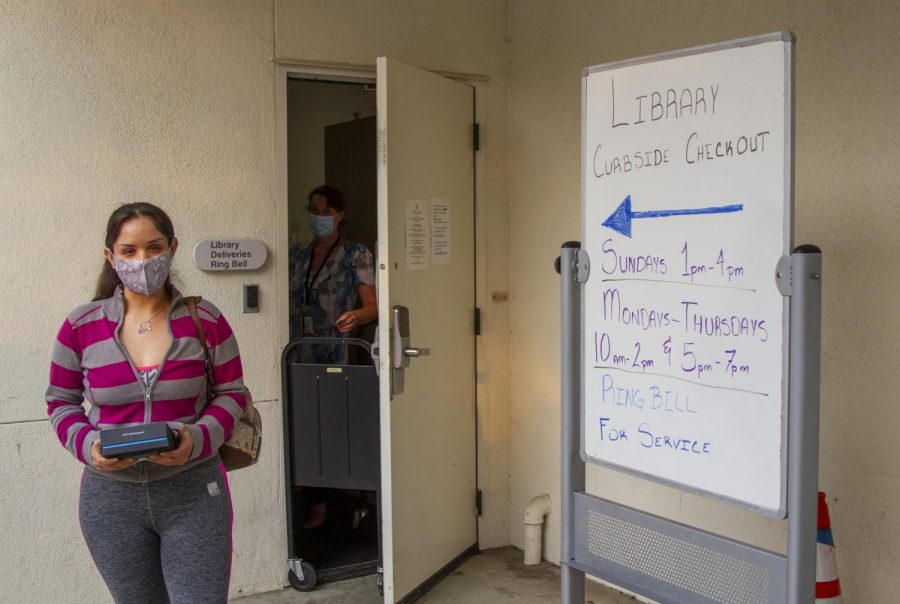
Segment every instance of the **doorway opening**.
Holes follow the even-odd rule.
[[[373,83],[308,79],[290,77],[287,81],[287,153],[288,241],[290,254],[293,259],[298,248],[310,245],[314,237],[307,219],[311,192],[324,184],[341,192],[345,204],[344,217],[339,226],[342,241],[358,244],[358,249],[375,257],[377,235],[376,109],[375,87]],[[373,343],[377,319],[344,335],[335,330],[326,335],[332,337],[355,337]],[[297,319],[299,309],[291,308],[291,337],[306,335],[324,336],[326,333],[302,333],[303,327]],[[351,364],[371,364],[371,357],[363,350],[352,348],[346,352]],[[299,285],[295,280],[305,271],[291,263],[288,268],[289,296],[293,296]]]
[[[409,602],[452,571],[464,559],[477,550],[477,394],[485,383],[475,379],[479,363],[475,304],[482,304],[485,289],[478,287],[485,275],[485,232],[477,218],[485,209],[475,203],[476,190],[483,193],[483,181],[475,179],[475,172],[484,168],[475,116],[482,112],[484,96],[474,94],[484,77],[449,74],[443,76],[379,56],[374,70],[368,67],[291,64],[276,65],[276,186],[278,339],[284,353],[297,339],[290,340],[291,315],[289,289],[290,241],[300,242],[313,236],[304,230],[304,208],[309,185],[289,186],[289,160],[288,124],[292,116],[302,115],[303,106],[289,106],[288,85],[294,78],[318,85],[364,89],[377,78],[375,131],[372,137],[377,182],[378,314],[381,319],[378,399],[381,473],[376,506],[383,546],[383,601]],[[286,505],[291,507],[293,486],[305,484],[289,475],[298,441],[291,433],[291,396],[283,389],[282,403],[285,446]],[[287,507],[288,565],[291,572],[304,571],[294,553],[293,515]],[[355,116],[353,108],[322,128],[372,116],[364,110]],[[409,337],[404,336],[404,322],[395,318],[402,309],[409,309]],[[435,245],[408,234],[423,235],[426,229]],[[413,338],[422,348],[405,347],[404,339]],[[295,368],[282,365],[283,381]],[[325,170],[323,131],[321,170]],[[355,208],[349,218],[360,225]]]
[[[377,230],[376,117],[375,86],[364,82],[328,81],[290,77],[286,83],[287,177],[288,306],[290,311],[291,356],[285,359],[283,369],[291,396],[285,417],[289,551],[313,567],[316,579],[290,577],[293,587],[304,590],[318,583],[376,574],[380,566],[379,435],[377,379],[369,349],[364,345],[296,344],[296,337],[349,337],[372,343],[377,319],[343,335],[334,329],[310,328],[312,321],[303,309],[309,308],[309,298],[335,291],[330,285],[351,273],[354,280],[361,276],[347,264],[365,256],[374,289],[374,256]],[[325,185],[340,192],[344,215],[334,253],[330,250],[317,273],[314,263],[311,192]],[[302,307],[298,301],[300,288],[304,288]],[[328,316],[328,325],[333,325],[338,316]]]

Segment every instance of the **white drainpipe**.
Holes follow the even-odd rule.
[[[534,498],[527,504],[523,520],[525,527],[525,546],[524,565],[535,565],[540,563],[542,559],[542,526],[544,522],[544,517],[551,511],[551,499],[546,493]]]

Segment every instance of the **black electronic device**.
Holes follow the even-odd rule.
[[[243,313],[259,313],[259,286],[255,284],[244,284],[243,309]]]
[[[109,458],[143,457],[177,448],[177,434],[164,422],[154,422],[156,423],[119,428],[100,430],[100,451],[103,456]]]

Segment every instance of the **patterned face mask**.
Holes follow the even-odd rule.
[[[123,259],[113,255],[115,266],[115,271],[126,288],[136,293],[149,295],[163,286],[169,274],[171,266],[171,249],[162,254],[149,258],[139,260]]]

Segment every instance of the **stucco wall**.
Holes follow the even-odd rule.
[[[488,260],[478,282],[484,298],[479,410],[479,482],[485,490],[485,514],[480,524],[481,545],[522,544],[520,517],[527,501],[537,493],[558,494],[558,280],[551,267],[561,241],[579,237],[580,74],[583,66],[783,29],[796,33],[796,241],[820,244],[825,254],[821,485],[829,494],[842,580],[849,602],[882,602],[895,600],[894,570],[898,564],[898,441],[893,436],[900,414],[890,395],[898,387],[896,339],[900,326],[892,311],[900,287],[891,278],[890,263],[898,250],[892,225],[897,214],[898,127],[890,100],[897,97],[900,9],[887,0],[858,3],[792,1],[663,3],[513,0],[505,2],[249,0],[161,1],[139,3],[0,0],[0,190],[4,190],[0,264],[9,285],[0,292],[0,364],[6,381],[0,400],[0,507],[0,532],[14,539],[1,558],[0,591],[4,601],[107,601],[81,540],[75,518],[79,467],[54,441],[42,406],[50,345],[61,320],[72,306],[90,297],[100,257],[103,223],[117,203],[140,198],[158,202],[171,212],[183,245],[174,265],[187,289],[213,299],[229,317],[241,343],[247,376],[266,420],[266,455],[257,470],[232,475],[236,512],[234,595],[276,588],[282,579],[281,474],[274,294],[276,277],[271,262],[257,274],[201,274],[187,257],[194,241],[216,235],[258,237],[274,251],[275,225],[273,59],[373,65],[375,56],[386,55],[427,68],[489,76],[479,87],[484,99],[481,221]],[[589,487],[615,499],[775,549],[783,549],[785,524],[611,472],[591,469]],[[240,284],[260,282],[262,310],[257,316],[240,314]],[[558,562],[559,517],[551,513],[545,555]],[[492,301],[491,293],[511,290],[511,302]]]
[[[892,602],[899,597],[895,571],[900,561],[900,441],[896,437],[900,413],[893,393],[900,387],[897,306],[900,289],[891,266],[900,249],[896,232],[900,127],[892,99],[897,98],[900,7],[891,1],[856,2],[776,1],[741,2],[701,1],[669,3],[630,0],[549,2],[516,0],[510,1],[510,237],[512,364],[511,401],[512,518],[538,492],[559,492],[558,278],[550,267],[561,242],[580,237],[580,73],[585,66],[780,30],[796,33],[796,243],[818,243],[824,257],[822,359],[821,488],[828,493],[845,602]],[[592,467],[588,473],[588,489],[613,499],[781,551],[786,547],[785,524],[700,497]],[[558,562],[560,521],[552,514],[545,553]],[[522,533],[512,530],[513,543],[522,546]]]
[[[0,399],[0,506],[0,531],[8,541],[0,560],[0,600],[21,602],[110,600],[83,545],[76,517],[79,465],[60,448],[47,423],[44,402],[50,348],[60,323],[73,306],[89,299],[100,263],[103,229],[110,211],[122,201],[149,200],[169,210],[182,245],[173,265],[185,290],[212,299],[230,319],[241,346],[247,382],[252,388],[265,422],[265,452],[259,467],[230,476],[235,506],[235,550],[232,595],[280,588],[284,572],[284,551],[279,389],[274,260],[255,274],[202,274],[188,257],[196,240],[211,236],[256,237],[275,250],[276,228],[275,192],[274,57],[374,65],[375,56],[384,54],[429,68],[489,75],[485,148],[491,264],[484,281],[494,290],[506,290],[505,157],[505,4],[471,1],[447,7],[441,2],[339,2],[251,0],[92,1],[75,2],[0,0],[0,183],[2,211],[0,267],[8,285],[0,293],[0,363],[5,387]],[[495,342],[485,360],[489,385],[479,418],[483,432],[482,480],[492,483],[481,543],[499,545],[507,542],[507,361],[505,304],[486,309],[486,337]],[[261,313],[245,316],[240,310],[242,283],[261,284]]]

